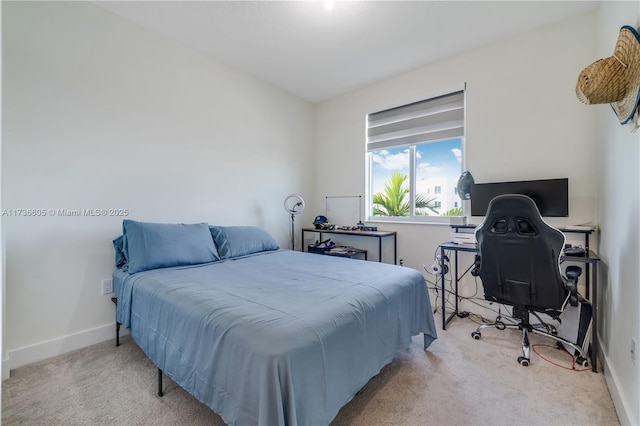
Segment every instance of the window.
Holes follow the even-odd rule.
[[[457,181],[462,172],[462,160],[464,133],[464,90],[367,115],[367,141],[368,169],[367,214],[369,220],[448,222],[449,216],[462,216],[463,212],[457,190]]]

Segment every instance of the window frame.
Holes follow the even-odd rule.
[[[385,148],[371,149],[369,143],[368,132],[370,128],[369,123],[369,116],[377,112],[368,113],[365,118],[365,143],[366,165],[365,169],[366,177],[365,206],[366,218],[368,222],[391,223],[443,224],[447,225],[464,223],[466,216],[466,204],[461,200],[460,205],[462,212],[461,216],[448,216],[416,215],[415,208],[416,186],[416,147],[426,143],[435,143],[453,139],[460,139],[461,159],[461,174],[466,168],[466,117],[467,113],[466,102],[466,83],[422,98],[416,101],[377,111],[382,112],[396,108],[400,108],[417,103],[434,99],[444,96],[462,92],[463,117],[462,122],[462,135],[458,136],[422,141],[410,144],[400,144],[388,147],[392,149],[404,147],[409,148],[409,179],[410,209],[409,216],[373,216],[373,153]]]

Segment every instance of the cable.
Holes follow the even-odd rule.
[[[435,304],[436,308],[433,311],[434,314],[441,310],[439,300],[441,296],[445,299],[444,304],[454,312],[456,312],[456,304],[450,299],[457,294],[457,302],[468,300],[481,307],[492,310],[500,315],[500,312],[494,310],[474,301],[478,295],[479,289],[478,278],[474,277],[475,288],[473,294],[469,296],[464,296],[460,295],[460,289],[456,292],[454,288],[453,268],[443,268],[447,273],[436,273],[434,282],[425,277],[428,289],[434,292],[435,296]],[[439,248],[435,248],[433,256],[435,262],[442,263],[441,252],[444,256],[447,262],[452,255],[452,250],[447,250],[443,253]],[[458,277],[458,282],[467,275],[474,265],[472,264],[466,269],[462,275]],[[426,264],[422,264],[424,269],[428,274],[434,274],[433,269],[427,268]],[[482,321],[490,322],[480,315],[472,314]],[[471,315],[471,313],[465,311],[465,313]],[[479,298],[476,300],[485,300]]]
[[[434,314],[438,312],[438,308],[439,304],[438,301],[439,297],[443,297],[445,305],[449,305],[451,308],[455,310],[455,306],[449,299],[450,295],[454,293],[452,290],[448,290],[447,288],[441,288],[438,284],[438,275],[442,281],[443,280],[446,287],[447,280],[445,274],[437,273],[436,276],[435,282],[430,281],[429,279],[425,277],[425,280],[427,284],[427,288],[435,293],[435,305],[436,307],[433,312]],[[423,263],[423,267],[426,272],[433,275],[433,272],[427,268],[427,266]],[[436,249],[434,256],[437,259],[438,254]],[[445,294],[440,295],[440,290],[443,289]],[[449,282],[450,289],[452,286],[451,282]]]
[[[569,352],[565,348],[561,349],[563,353],[567,354],[572,360],[571,368],[561,365],[541,355],[536,349],[536,347],[548,347],[560,350],[558,347],[546,344],[533,344],[531,347],[536,354],[542,359],[546,361],[555,366],[568,370],[579,372],[588,371],[592,369],[590,367],[579,369],[576,368],[576,357]]]
[[[433,290],[436,295],[436,302],[438,298],[443,296],[444,295],[440,295],[441,287],[432,283],[428,281],[431,285],[432,286],[427,285],[428,290]],[[446,293],[445,302],[452,306],[454,309],[455,305],[449,300],[449,296],[455,293],[452,290],[445,288],[444,291]]]

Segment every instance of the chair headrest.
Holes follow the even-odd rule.
[[[522,194],[506,194],[495,197],[489,204],[487,214],[483,222],[477,229],[484,229],[493,234],[503,234],[515,232],[521,235],[537,235],[540,230],[548,226],[543,220],[535,203],[530,197]]]
[[[528,196],[521,194],[503,194],[492,199],[488,207],[487,216],[505,216],[510,217],[535,215],[536,216],[541,217],[540,213],[534,201]]]

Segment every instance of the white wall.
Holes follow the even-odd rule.
[[[477,182],[563,177],[569,177],[570,205],[570,218],[555,220],[557,225],[597,222],[594,212],[597,198],[596,152],[595,111],[579,103],[574,90],[579,71],[592,60],[596,52],[595,17],[593,13],[514,38],[490,45],[370,86],[362,90],[319,104],[316,115],[316,170],[335,170],[316,179],[315,202],[319,210],[326,195],[365,195],[365,117],[368,113],[422,99],[440,91],[467,82],[465,162]],[[422,263],[431,264],[438,244],[449,239],[449,227],[440,225],[380,224],[379,229],[398,231],[398,255],[405,260],[405,265],[422,270]]]
[[[596,112],[600,130],[596,147],[598,158],[599,182],[601,197],[598,205],[601,229],[601,239],[599,247],[602,267],[600,277],[600,313],[602,319],[600,333],[602,356],[605,361],[605,375],[622,424],[640,425],[640,357],[636,354],[635,364],[631,363],[630,350],[632,336],[640,345],[640,261],[639,237],[640,233],[640,132],[632,133],[632,125],[621,126],[609,105],[588,106]],[[640,2],[603,2],[596,28],[599,40],[599,50],[594,60],[612,55],[618,38],[620,26],[627,25],[638,28],[640,24]]]
[[[33,208],[41,209],[128,208],[128,218],[142,221],[259,225],[272,233],[283,247],[289,247],[289,219],[281,204],[288,193],[310,194],[312,186],[313,105],[161,37],[86,2],[2,2],[4,116],[2,166],[3,181],[2,200],[4,209]],[[100,280],[111,276],[114,267],[111,240],[119,235],[123,217],[55,217],[49,214],[44,217],[4,217],[6,245],[6,292],[5,351],[11,368],[114,336],[114,307],[109,296],[100,295]]]

